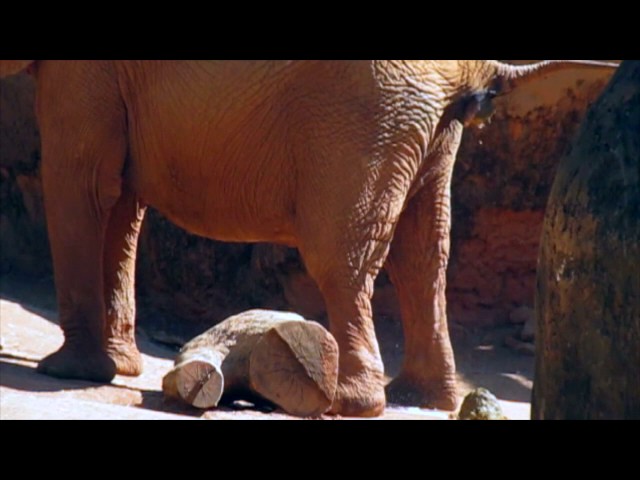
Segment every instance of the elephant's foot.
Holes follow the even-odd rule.
[[[116,364],[104,351],[78,347],[72,347],[64,344],[58,351],[46,357],[38,364],[37,371],[41,373],[56,377],[88,380],[103,383],[110,382],[114,377],[116,373]]]
[[[401,374],[388,384],[386,388],[386,392],[389,403],[397,404],[407,406],[413,406],[451,411],[456,410],[458,402],[457,397],[455,380],[424,380],[405,374]]]
[[[377,382],[372,383],[352,378],[341,381],[338,385],[334,399],[329,413],[345,416],[356,417],[376,417],[382,415],[386,404],[384,388],[381,383]]]
[[[382,415],[386,404],[383,377],[382,367],[364,367],[362,359],[353,356],[348,363],[346,357],[342,360],[336,393],[329,413],[355,417],[374,417]]]
[[[143,370],[143,364],[141,355],[135,343],[114,343],[109,344],[107,347],[107,355],[115,362],[117,374],[128,376],[139,376]]]

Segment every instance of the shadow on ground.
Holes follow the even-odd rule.
[[[530,403],[534,357],[515,352],[504,345],[504,339],[515,331],[515,325],[490,329],[470,329],[456,325],[451,329],[458,372],[459,388],[462,396],[475,387],[486,387],[500,399],[512,402]],[[55,293],[51,279],[46,279],[36,282],[11,275],[0,276],[0,298],[18,304],[23,308],[57,325]],[[35,367],[40,358],[25,357],[16,359],[13,354],[0,352],[1,385],[17,390],[37,392],[57,392],[61,390],[59,380],[37,373]],[[400,371],[403,355],[403,337],[400,323],[391,318],[382,317],[376,319],[376,329],[387,374],[389,380]],[[172,411],[185,415],[197,416],[198,411],[188,411],[181,407],[165,402],[160,391],[138,388],[142,398],[139,407],[163,412]],[[173,360],[177,349],[155,343],[143,332],[138,332],[138,343],[142,353],[157,359]],[[67,380],[64,384],[64,390],[78,390],[97,388],[98,384],[82,381]]]
[[[16,303],[26,310],[47,320],[53,324],[59,325],[57,314],[57,305],[54,285],[51,277],[36,281],[13,274],[0,275],[0,299]],[[139,342],[140,352],[154,357],[174,360],[178,347],[171,345],[148,342]],[[138,332],[138,337],[145,336],[145,332]]]

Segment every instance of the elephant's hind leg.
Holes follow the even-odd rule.
[[[384,388],[384,370],[373,325],[370,300],[373,290],[373,280],[375,275],[367,274],[364,280],[345,285],[344,281],[354,280],[354,277],[347,276],[348,272],[337,270],[335,275],[320,280],[320,287],[325,299],[330,320],[331,331],[339,346],[339,374],[337,390],[330,413],[348,416],[357,416],[368,417],[382,415],[386,402]]]
[[[450,182],[455,154],[455,149],[438,152],[432,163],[440,166],[440,172],[433,175],[428,182],[411,200],[400,218],[387,260],[386,268],[398,294],[405,338],[405,356],[400,374],[387,386],[387,397],[390,403],[453,410],[457,407],[455,361],[448,331],[445,290],[450,241]]]
[[[336,394],[330,411],[336,415],[368,417],[382,415],[386,402],[384,388],[384,369],[373,324],[371,302],[374,280],[386,257],[392,224],[385,224],[372,230],[365,220],[350,228],[339,224],[320,229],[326,236],[316,235],[313,240],[305,242],[300,249],[309,273],[317,283],[324,297],[330,322],[330,329],[339,346],[339,376]],[[336,218],[329,214],[327,218]]]
[[[145,208],[134,193],[125,187],[120,197],[111,212],[106,233],[106,241],[104,251],[104,297],[106,309],[105,335],[107,354],[115,361],[117,374],[136,376],[142,373],[142,360],[135,341],[135,262],[138,237],[144,216]]]

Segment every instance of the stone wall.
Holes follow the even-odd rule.
[[[41,186],[39,176],[40,154],[39,139],[34,110],[34,83],[31,77],[24,74],[0,80],[0,274],[14,271],[38,276],[51,274],[51,260],[47,237]]]

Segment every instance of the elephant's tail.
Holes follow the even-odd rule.
[[[618,63],[587,60],[547,60],[531,65],[511,65],[499,62],[492,62],[495,66],[496,76],[503,79],[508,86],[509,90],[516,88],[521,85],[529,82],[547,74],[561,70],[576,69],[614,70],[618,67]]]

